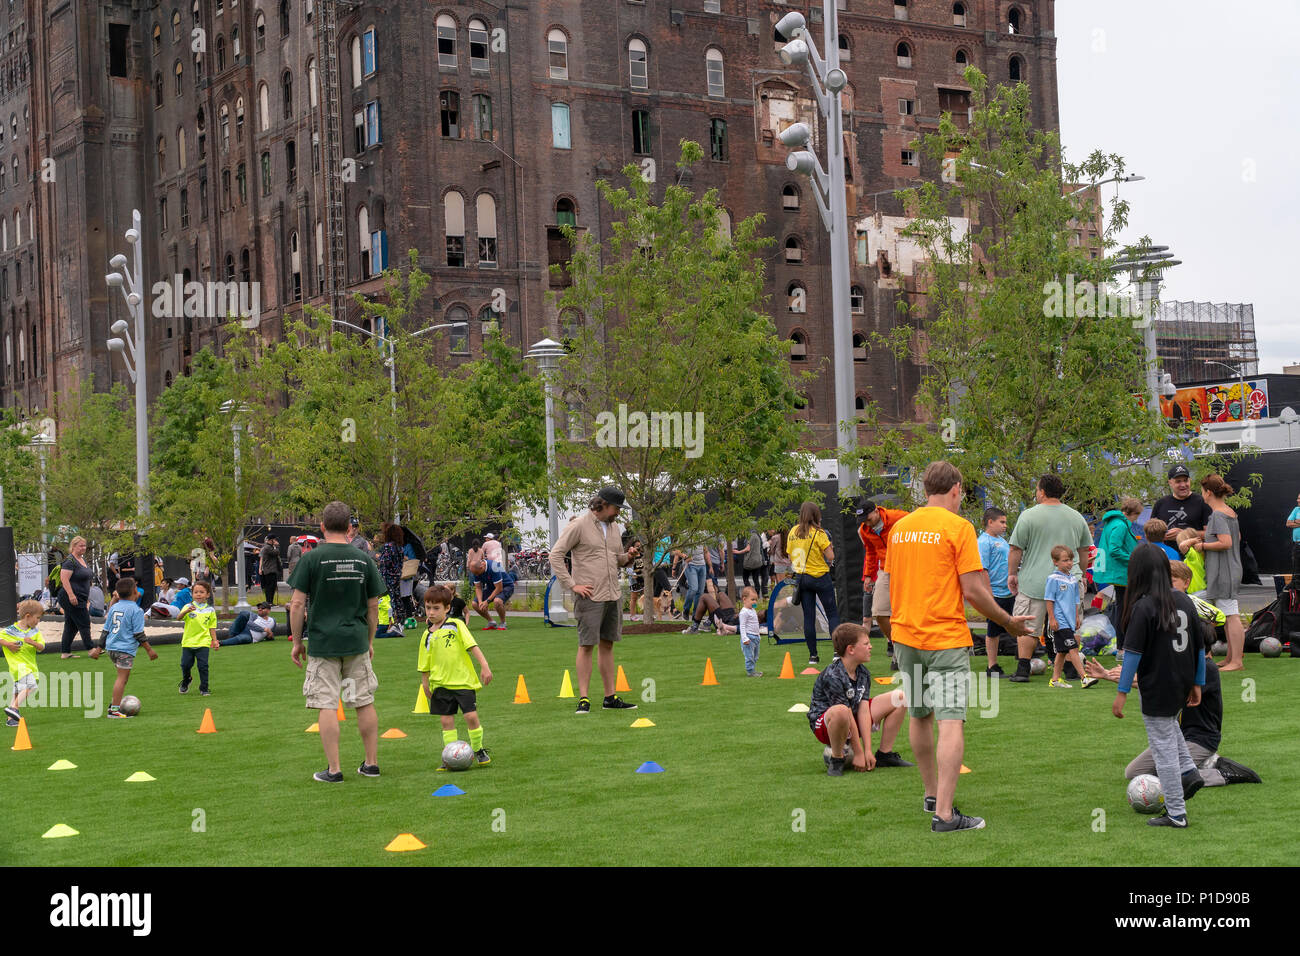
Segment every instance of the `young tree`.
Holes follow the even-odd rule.
[[[975,109],[968,129],[959,129],[945,113],[938,131],[922,138],[923,154],[953,182],[928,182],[902,194],[914,220],[906,231],[928,253],[907,323],[875,343],[924,364],[916,403],[923,423],[883,430],[862,451],[863,474],[898,473],[898,486],[919,474],[927,462],[943,457],[959,465],[971,486],[983,486],[992,502],[1014,513],[1032,501],[1034,481],[1043,472],[1060,472],[1075,503],[1108,503],[1121,493],[1152,493],[1159,483],[1144,463],[1173,446],[1169,430],[1146,396],[1143,316],[1133,314],[1128,301],[1109,297],[1118,259],[1115,236],[1127,221],[1127,205],[1117,198],[1101,209],[1098,191],[1078,188],[1123,175],[1122,157],[1095,152],[1079,165],[1063,163],[1057,134],[1032,127],[1026,86],[999,87],[986,99],[987,80],[973,68],[966,71]],[[1096,243],[1077,241],[1076,231],[1099,223]],[[878,426],[874,406],[866,418]]]
[[[40,466],[38,457],[29,444],[33,433],[30,424],[20,422],[14,409],[0,409],[0,492],[3,496],[3,524],[13,528],[15,547],[21,548],[38,540],[40,533]]]
[[[748,532],[756,510],[786,511],[806,495],[806,462],[794,453],[802,436],[796,378],[789,368],[788,350],[763,307],[763,264],[758,252],[773,240],[759,237],[760,216],[737,223],[730,235],[722,223],[715,189],[697,197],[679,181],[669,185],[658,204],[636,166],[627,166],[627,188],[597,185],[613,216],[606,245],[566,227],[574,251],[569,268],[572,284],[557,300],[561,313],[585,316],[556,372],[558,420],[571,425],[557,430],[557,484],[580,504],[590,491],[609,480],[623,489],[632,515],[630,527],[645,545],[647,576],[652,572],[652,552],[665,537],[678,549]],[[678,169],[685,174],[703,155],[697,143],[683,141]]]

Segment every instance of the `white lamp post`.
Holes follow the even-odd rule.
[[[779,54],[785,64],[805,67],[817,102],[827,124],[827,170],[822,167],[817,156],[808,149],[812,132],[805,123],[796,123],[779,133],[783,145],[796,150],[787,157],[787,168],[808,177],[820,216],[827,231],[831,253],[833,356],[839,487],[842,491],[857,486],[856,460],[857,432],[850,307],[849,222],[847,207],[841,93],[849,81],[840,67],[836,0],[823,0],[825,60],[820,55],[801,12],[789,12],[776,23],[776,30],[789,41]]]
[[[545,426],[547,465],[549,550],[554,548],[559,536],[558,509],[554,491],[555,465],[555,442],[553,385],[554,373],[560,358],[568,353],[563,345],[549,338],[544,338],[529,349],[527,357],[536,361],[543,378],[545,397]],[[563,620],[566,615],[561,595],[553,591],[549,612],[552,620]]]
[[[120,254],[113,257],[109,265],[116,270],[105,277],[107,286],[120,289],[135,321],[135,333],[133,341],[127,323],[120,320],[112,324],[112,330],[118,337],[109,339],[106,344],[109,349],[121,355],[135,387],[138,516],[143,518],[149,514],[147,404],[147,388],[145,350],[143,253],[141,235],[142,222],[139,210],[133,210],[131,228],[126,231],[125,238],[134,250],[134,272],[127,271],[127,258]]]
[[[236,493],[236,501],[240,501],[241,469],[240,435],[243,428],[242,422],[235,416],[249,413],[250,408],[245,404],[228,400],[219,407],[219,411],[223,414],[231,416],[234,456],[234,478]],[[237,602],[234,609],[241,611],[251,609],[247,599],[245,571],[243,520],[241,515],[240,526],[236,536],[235,572],[237,589]]]

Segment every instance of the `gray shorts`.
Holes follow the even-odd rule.
[[[116,668],[130,670],[135,659],[135,655],[119,651],[110,650],[108,653],[110,660]]]
[[[934,714],[938,720],[966,720],[970,671],[968,647],[929,650],[914,648],[894,640],[903,687],[907,699],[909,718],[924,718]]]
[[[580,648],[594,646],[600,641],[618,642],[621,638],[621,626],[622,620],[621,601],[594,601],[575,594],[574,599],[574,613],[577,623]]]

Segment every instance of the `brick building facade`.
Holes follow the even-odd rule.
[[[603,238],[609,225],[594,184],[633,161],[665,182],[684,137],[701,142],[707,159],[695,170],[694,189],[717,187],[732,222],[760,212],[774,243],[767,264],[771,312],[779,332],[797,342],[792,361],[822,370],[806,412],[821,443],[833,445],[829,259],[824,232],[807,186],[786,170],[778,131],[801,119],[823,132],[803,72],[782,65],[773,24],[790,10],[802,10],[821,44],[821,0],[485,0],[337,4],[338,110],[343,130],[344,289],[377,294],[383,265],[401,265],[412,247],[432,280],[421,314],[430,322],[465,322],[440,344],[449,363],[479,354],[485,323],[498,322],[509,340],[524,346],[583,318],[553,313],[548,265],[566,257],[559,226],[567,222]],[[148,279],[257,282],[262,335],[277,338],[285,315],[324,299],[328,252],[322,158],[324,96],[316,35],[323,4],[314,0],[0,0],[0,72],[18,59],[21,79],[0,91],[0,121],[16,115],[19,138],[0,145],[0,161],[20,152],[21,181],[0,194],[0,208],[22,240],[0,254],[0,269],[23,267],[22,292],[6,292],[0,335],[28,337],[23,359],[6,354],[0,396],[5,406],[44,407],[90,372],[99,386],[126,375],[103,343],[126,308],[102,279],[137,206],[144,215]],[[1052,0],[838,0],[841,49],[850,83],[844,94],[850,200],[859,235],[851,262],[859,398],[880,402],[884,421],[911,419],[919,369],[862,343],[899,322],[895,299],[908,291],[872,229],[901,214],[893,190],[937,174],[908,149],[915,136],[936,128],[941,110],[963,118],[970,97],[961,72],[972,62],[998,83],[1021,78],[1031,87],[1035,123],[1058,128]],[[218,332],[219,319],[183,315],[148,319],[151,401]]]

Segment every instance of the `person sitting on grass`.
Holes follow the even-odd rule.
[[[1080,581],[1073,576],[1074,556],[1069,547],[1057,544],[1050,552],[1055,568],[1054,572],[1047,578],[1044,599],[1047,603],[1049,631],[1055,654],[1052,677],[1049,682],[1050,687],[1067,689],[1072,686],[1061,677],[1067,658],[1079,675],[1084,675],[1084,667],[1079,654],[1076,633],[1081,623]],[[1083,676],[1081,685],[1086,688],[1096,685],[1097,679]]]
[[[881,697],[870,699],[871,678],[866,666],[871,656],[870,631],[864,626],[843,622],[831,634],[836,657],[814,682],[808,717],[814,737],[830,748],[824,759],[829,776],[842,776],[847,762],[857,771],[869,771],[877,767],[914,767],[892,750],[905,713],[904,695],[900,689]],[[872,754],[871,749],[872,733],[877,726],[881,731],[881,747]]]
[[[1202,613],[1199,634],[1205,655],[1205,680],[1200,705],[1184,707],[1180,719],[1181,730],[1189,752],[1207,788],[1234,784],[1263,782],[1251,768],[1216,753],[1222,738],[1223,702],[1219,672],[1212,658],[1211,651],[1215,636],[1215,625],[1204,617],[1205,607],[1223,616],[1214,606],[1193,597],[1192,601]],[[1147,748],[1126,766],[1125,778],[1130,781],[1142,774],[1156,774],[1156,765],[1151,749]],[[1090,659],[1085,665],[1090,676],[1118,682],[1122,672],[1121,667],[1104,668],[1099,661]],[[1171,568],[1172,582],[1175,589],[1185,591],[1186,582],[1190,580],[1190,572],[1182,562],[1174,562]]]
[[[1145,540],[1150,543],[1154,544],[1162,550],[1171,561],[1178,560],[1180,555],[1177,549],[1166,543],[1168,528],[1167,524],[1162,520],[1157,518],[1152,518],[1146,522],[1143,528]]]
[[[739,617],[733,602],[725,592],[720,592],[711,580],[705,580],[705,589],[696,604],[692,624],[683,630],[684,634],[698,634],[702,627],[716,629],[718,634],[733,634],[738,632]],[[704,623],[707,615],[708,623]]]
[[[454,717],[458,709],[464,714],[475,759],[480,766],[491,763],[489,752],[483,746],[483,729],[477,713],[476,691],[491,682],[493,672],[464,621],[450,616],[454,592],[446,586],[434,586],[425,593],[426,629],[421,638],[418,663],[424,693],[429,702],[430,713],[440,716],[444,748],[458,739]],[[479,674],[475,676],[471,655],[479,666]],[[449,769],[444,763],[437,770],[444,771]]]
[[[506,606],[514,593],[514,582],[512,576],[506,572],[498,561],[484,557],[478,559],[470,568],[474,581],[475,600],[473,604],[473,610],[480,614],[485,620],[484,630],[506,630]],[[499,624],[492,623],[491,613],[494,609],[499,616]]]
[[[241,612],[235,619],[230,628],[228,638],[219,641],[220,646],[244,645],[273,640],[275,623],[270,614],[270,607],[264,600],[256,607],[257,615],[251,615],[247,612]]]
[[[143,647],[152,661],[159,656],[146,640],[144,630],[144,614],[137,602],[138,593],[134,576],[125,576],[118,579],[115,588],[117,599],[107,613],[103,632],[105,649],[116,669],[112,698],[107,717],[112,718],[127,718],[131,716],[122,712],[120,706],[138,648]]]
[[[400,622],[393,622],[391,615],[391,597],[386,593],[380,596],[378,603],[378,624],[375,638],[392,638],[403,637],[405,632]]]
[[[45,643],[38,626],[44,609],[38,600],[25,600],[18,604],[16,622],[5,627],[0,633],[0,642],[13,684],[14,697],[10,705],[4,708],[7,726],[18,726],[21,717],[20,708],[39,683],[39,670],[35,655],[44,650]]]

